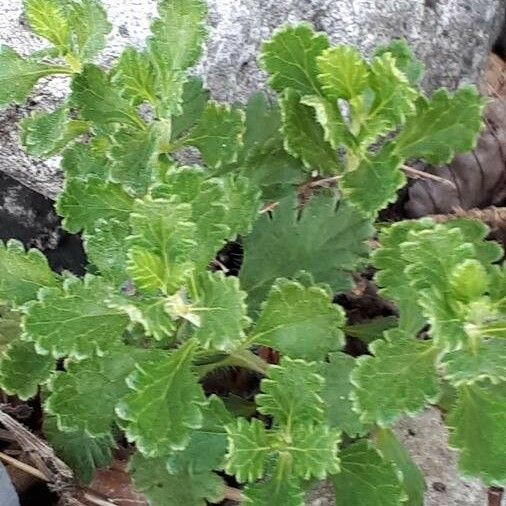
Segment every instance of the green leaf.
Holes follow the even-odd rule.
[[[185,470],[193,474],[198,474],[215,469],[219,469],[223,467],[224,458],[227,448],[227,433],[225,428],[228,424],[233,423],[234,418],[227,410],[221,399],[215,395],[211,395],[208,400],[208,405],[203,408],[203,420],[202,427],[193,431],[190,436],[190,440],[187,447],[183,450],[174,452],[169,458],[167,462],[167,467],[170,472],[176,474]]]
[[[138,115],[135,109],[127,100],[122,98],[117,90],[112,87],[109,77],[99,67],[89,64],[84,67],[82,72],[73,79],[72,84],[72,103],[77,106],[83,119],[90,121],[102,128],[107,128],[110,123],[117,123],[129,125],[135,128],[145,129],[145,125]]]
[[[160,0],[159,5],[159,16],[151,26],[152,35],[148,41],[147,48],[147,53],[155,69],[156,74],[155,83],[156,94],[162,116],[169,116],[180,110],[180,104],[182,96],[182,88],[186,78],[185,70],[195,64],[201,55],[201,48],[206,33],[204,23],[206,15],[206,4],[201,0]]]
[[[368,344],[382,336],[384,331],[391,329],[398,326],[398,318],[395,316],[389,316],[385,317],[378,317],[363,323],[348,325],[343,328],[346,335],[357,338],[367,344]]]
[[[391,146],[386,146],[377,153],[361,160],[358,167],[345,173],[343,177],[339,182],[339,186],[343,193],[344,197],[367,215],[375,215],[389,204],[397,200],[397,191],[406,184],[406,178],[401,170],[402,159],[392,151]]]
[[[383,459],[381,455],[365,440],[361,440],[350,445],[341,452],[341,472],[331,477],[335,492],[336,506],[360,505],[365,506],[401,506],[404,502],[404,495],[397,471],[393,464]]]
[[[397,68],[395,59],[388,52],[374,58],[370,65],[368,81],[368,85],[373,94],[370,104],[366,94],[353,100],[350,105],[353,119],[360,124],[359,141],[366,145],[376,141],[377,137],[386,134],[395,129],[406,121],[406,116],[414,111],[414,102],[419,94],[410,86],[406,76]]]
[[[21,326],[21,316],[19,312],[11,308],[9,304],[5,303],[5,304],[0,303],[0,350],[4,349],[12,342],[16,340],[20,337],[22,331]]]
[[[454,295],[460,300],[469,302],[479,297],[488,290],[489,282],[488,275],[485,268],[478,260],[472,259],[468,259],[455,267],[450,276],[450,283]]]
[[[226,277],[221,273],[212,273],[206,272],[201,275],[197,282],[198,295],[195,301],[195,311],[199,319],[199,325],[194,334],[194,338],[198,340],[201,346],[217,350],[231,350],[244,339],[244,329],[251,323],[246,315],[247,309],[245,302],[246,294],[240,290],[238,277]]]
[[[247,485],[244,490],[243,494],[248,500],[248,504],[255,506],[304,506],[304,491],[301,487],[296,479],[277,479],[275,475],[265,482],[259,482]]]
[[[351,278],[349,273],[357,270],[367,256],[368,248],[366,241],[374,233],[370,221],[365,218],[353,207],[326,194],[312,196],[299,214],[295,198],[285,199],[276,207],[271,216],[264,214],[256,222],[251,233],[244,238],[244,260],[239,276],[242,289],[248,292],[248,304],[251,310],[256,310],[265,298],[274,281],[279,277],[292,278],[297,272],[303,270],[312,274],[316,282],[328,283],[334,292],[345,291],[351,287]]]
[[[84,230],[89,232],[93,230],[98,219],[116,219],[123,222],[127,220],[132,210],[134,199],[123,190],[121,185],[105,181],[99,177],[92,175],[85,180],[76,178],[67,180],[63,192],[59,197],[56,205],[57,211],[64,218],[63,225],[67,231],[74,233]]]
[[[146,496],[149,501],[150,506],[206,506],[208,501],[212,503],[217,503],[224,499],[225,491],[225,485],[222,478],[211,472],[207,472],[195,474],[185,471],[173,474],[167,471],[166,458],[147,458],[137,451],[131,460],[129,466],[135,488]]]
[[[495,385],[485,382],[472,385],[463,385],[459,387],[457,402],[447,419],[447,424],[450,430],[450,446],[459,450],[459,470],[466,476],[473,476],[481,478],[487,486],[503,486],[506,481],[506,411],[504,407],[506,403],[506,381]]]
[[[348,100],[358,95],[367,87],[368,70],[366,62],[355,48],[343,45],[339,45],[325,50],[317,59],[318,79],[325,95],[332,100],[343,99]]]
[[[43,158],[52,156],[60,151],[70,142],[88,131],[88,124],[83,121],[69,119],[69,107],[65,104],[51,113],[36,113],[30,117],[24,119],[20,122],[21,132],[21,141],[28,154],[36,157]]]
[[[280,102],[282,118],[282,130],[284,137],[284,146],[286,151],[296,158],[300,158],[306,168],[310,170],[316,170],[323,174],[334,174],[340,171],[340,162],[336,152],[326,140],[329,137],[324,134],[323,129],[316,119],[315,112],[312,107],[301,102],[301,95],[293,89],[287,89],[281,97]]]
[[[306,423],[321,422],[325,416],[323,400],[319,395],[323,388],[324,380],[317,372],[316,363],[309,363],[298,359],[294,360],[285,356],[277,366],[270,366],[267,373],[267,377],[262,380],[261,385],[262,392],[256,396],[256,400],[259,412],[273,417],[276,424],[290,426],[296,421],[302,420]],[[301,390],[301,385],[306,386]]]
[[[352,357],[343,353],[331,353],[328,362],[322,362],[318,364],[317,372],[324,378],[325,382],[322,392],[320,394],[326,407],[328,423],[331,427],[335,427],[341,429],[351,437],[365,434],[367,427],[360,421],[359,414],[353,410],[352,403],[350,396],[352,389],[352,384],[350,380],[350,375],[356,365],[356,360]]]
[[[373,356],[363,356],[357,359],[358,363],[352,374],[351,379],[354,386],[352,393],[355,410],[361,414],[361,421],[365,423],[376,423],[382,427],[386,427],[392,424],[404,414],[413,416],[422,409],[427,403],[436,401],[440,394],[440,389],[435,367],[435,362],[438,351],[431,343],[422,342],[407,336],[401,331],[395,329],[387,332],[385,340],[379,340],[370,345],[370,350]]]
[[[232,475],[240,482],[252,482],[261,478],[264,474],[268,456],[273,450],[269,436],[263,424],[260,420],[252,418],[250,422],[243,418],[239,418],[232,424],[225,426],[228,436],[228,451],[226,457],[225,473]]]
[[[502,381],[506,381],[506,342],[502,340],[481,341],[477,349],[471,349],[469,346],[463,349],[453,351],[445,354],[441,361],[445,373],[444,377],[456,386],[475,383],[482,380],[487,379],[494,383],[498,383]]]
[[[37,297],[39,289],[45,287],[56,287],[60,285],[59,277],[51,271],[46,258],[39,250],[33,249],[26,251],[23,245],[19,242],[15,240],[10,240],[6,243],[0,242],[0,300],[7,301],[12,301],[14,304],[21,305]]]
[[[341,329],[344,322],[344,313],[340,306],[333,304],[330,295],[324,290],[318,286],[305,287],[299,283],[280,278],[272,287],[264,304],[258,320],[248,342],[265,345],[291,357],[309,360],[323,360],[330,351],[336,351],[344,345],[344,336]]]
[[[73,34],[74,50],[79,59],[83,62],[91,61],[106,46],[106,37],[112,29],[112,25],[108,22],[106,13],[100,1],[96,0],[81,0],[78,2],[67,2],[69,22]]]
[[[38,300],[30,302],[26,307],[26,315],[24,321],[24,330],[28,339],[34,343],[38,352],[51,354],[56,358],[61,358],[67,356],[73,356],[79,359],[90,356],[96,351],[100,352],[106,350],[114,343],[119,341],[128,323],[128,319],[119,311],[107,307],[105,302],[111,294],[111,287],[101,278],[88,275],[82,281],[73,277],[69,277],[64,281],[63,290],[56,288],[47,288],[39,291]]]
[[[225,165],[235,162],[242,144],[242,138],[244,131],[244,113],[239,109],[209,101],[206,106],[195,128],[190,131],[184,142],[185,145],[193,146],[199,149],[203,160],[206,165],[211,168],[217,169]]]
[[[156,104],[155,78],[153,66],[144,53],[142,53],[132,47],[128,47],[123,50],[118,61],[112,71],[111,81],[115,87],[119,88],[121,95],[135,105],[138,105],[144,102],[148,102],[152,104]]]
[[[336,101],[332,101],[320,96],[313,95],[302,97],[301,103],[305,105],[313,108],[318,122],[321,126],[323,130],[324,140],[335,150],[339,149],[342,145],[354,148],[356,144],[355,138],[350,132]],[[335,158],[335,152],[331,155]]]
[[[54,73],[61,73],[58,67],[42,64],[28,59],[24,59],[10,47],[4,45],[0,45],[0,108],[3,108],[13,103],[20,104],[24,102],[38,80]]]
[[[204,89],[202,79],[191,75],[183,85],[182,98],[181,113],[176,116],[172,117],[172,140],[176,139],[184,132],[185,132],[195,125],[202,115],[207,103],[209,96],[209,92]]]
[[[42,355],[37,353],[32,342],[31,343],[18,340],[11,343],[8,347],[2,354],[0,360],[0,384],[3,391],[10,395],[16,395],[22,400],[26,400],[37,395],[39,385],[45,383],[48,379],[55,366],[55,360],[49,355]]]
[[[415,57],[410,47],[405,40],[394,40],[387,45],[379,47],[375,52],[375,56],[380,56],[388,52],[395,60],[397,68],[406,75],[410,84],[415,85],[419,82],[424,72],[424,64]]]
[[[113,460],[112,449],[116,447],[114,439],[109,434],[101,435],[97,437],[92,437],[82,430],[68,431],[62,431],[57,427],[56,417],[44,415],[43,431],[50,445],[55,451],[58,456],[72,469],[79,482],[83,484],[87,484],[91,482],[96,470],[100,468],[106,468],[110,466]]]
[[[60,165],[67,179],[79,178],[86,179],[89,175],[94,175],[106,180],[108,169],[108,161],[105,156],[101,153],[91,144],[82,144],[76,143],[69,147],[64,151],[62,161]]]
[[[320,88],[317,77],[318,72],[316,63],[316,59],[329,45],[327,35],[320,33],[315,33],[309,25],[299,24],[300,25],[283,27],[274,34],[270,41],[263,44],[260,60],[263,67],[270,75],[269,84],[275,91],[281,92],[288,87],[304,95],[320,94]]]
[[[52,378],[49,386],[50,394],[45,401],[45,409],[57,418],[59,429],[67,431],[83,431],[92,436],[98,436],[109,433],[116,418],[114,408],[119,399],[129,392],[124,379],[133,371],[136,365],[142,367],[142,351],[124,346],[116,346],[102,354],[91,355],[86,359],[77,361],[73,360],[67,360],[65,370],[56,372]]]
[[[130,222],[132,230],[131,245],[128,255],[127,269],[139,289],[149,292],[160,290],[167,294],[175,292],[183,283],[193,268],[192,259],[194,255],[196,231],[194,223],[190,221],[191,217],[191,208],[189,204],[179,204],[163,199],[153,199],[148,196],[141,200],[136,201],[135,212],[131,213]]]
[[[124,420],[125,432],[129,441],[135,442],[137,447],[145,456],[152,457],[165,455],[172,450],[183,449],[188,445],[192,429],[200,428],[203,422],[202,407],[205,403],[204,393],[192,371],[191,365],[196,346],[195,341],[189,341],[175,351],[139,368],[127,378],[127,384],[131,391],[119,403],[116,410],[118,415]]]
[[[114,219],[105,220],[100,218],[94,225],[94,229],[92,233],[86,232],[84,235],[84,246],[88,261],[98,269],[101,275],[117,284],[126,281],[127,277],[126,268],[127,257],[125,249],[126,240],[130,233],[129,227],[124,222]]]
[[[483,125],[481,117],[485,102],[473,86],[460,87],[451,97],[446,90],[439,90],[435,92],[429,101],[423,96],[419,97],[416,103],[416,109],[413,114],[408,117],[404,126],[396,141],[396,152],[404,158],[421,158],[434,165],[438,165],[450,162],[456,153],[470,151],[475,145],[476,137]]]
[[[109,151],[110,165],[110,177],[112,181],[122,184],[125,189],[139,196],[143,196],[146,193],[149,186],[153,181],[158,159],[158,137],[157,133],[154,129],[146,130],[137,130],[123,129],[117,131],[112,137],[112,146]]]
[[[52,43],[58,49],[60,53],[64,53],[69,48],[70,42],[70,29],[64,8],[60,2],[53,0],[24,0],[24,11],[28,22],[33,32]]]
[[[385,460],[393,463],[400,474],[402,487],[407,497],[406,506],[423,506],[424,498],[424,494],[426,487],[425,480],[422,472],[412,459],[405,447],[397,438],[393,431],[389,429],[379,428],[375,429],[374,441],[375,445]]]

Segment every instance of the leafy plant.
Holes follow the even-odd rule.
[[[244,108],[210,101],[199,79],[186,73],[198,60],[205,35],[205,6],[202,0],[162,0],[145,49],[126,48],[110,71],[91,63],[103,46],[110,27],[96,0],[25,0],[26,15],[33,31],[53,46],[24,58],[5,46],[0,50],[0,105],[23,102],[38,79],[52,75],[71,76],[70,98],[52,113],[38,113],[22,122],[22,139],[28,152],[41,157],[61,152],[65,186],[56,206],[67,231],[82,232],[90,267],[84,278],[52,273],[43,255],[12,240],[0,248],[1,347],[0,384],[5,391],[26,400],[44,386],[45,435],[82,481],[89,481],[97,467],[108,466],[120,431],[136,448],[129,467],[136,487],[154,506],[190,506],[221,501],[227,494],[224,478],[245,484],[242,495],[250,504],[303,505],[305,493],[318,480],[329,478],[335,489],[336,504],[423,504],[424,479],[390,428],[398,419],[438,402],[443,387],[455,389],[457,399],[447,418],[452,446],[458,449],[462,473],[480,477],[489,486],[506,482],[506,366],[506,277],[498,244],[485,242],[486,228],[477,222],[459,220],[437,225],[427,219],[384,226],[371,259],[369,253],[376,215],[406,182],[402,169],[406,158],[423,158],[433,163],[448,162],[454,153],[471,149],[480,127],[483,101],[472,87],[437,92],[429,99],[416,87],[423,70],[405,43],[398,41],[380,49],[368,62],[354,48],[330,45],[326,36],[305,25],[283,27],[263,47],[260,59],[280,104],[256,93]],[[345,327],[345,314],[332,297],[353,287],[352,275],[372,260],[382,294],[399,306],[399,320]],[[229,400],[210,393],[208,378],[233,366],[250,370],[253,380],[262,377],[252,399]],[[216,256],[230,240],[242,243],[243,257],[238,276],[225,275]],[[343,353],[344,331],[369,343],[370,354],[356,358]],[[187,148],[196,149],[201,165],[184,165]],[[271,348],[282,357],[267,363],[257,351]]]

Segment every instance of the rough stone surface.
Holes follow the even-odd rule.
[[[442,422],[440,412],[434,408],[429,408],[415,418],[406,418],[399,422],[395,429],[398,437],[406,446],[415,462],[419,465],[426,479],[427,487],[425,495],[424,506],[485,506],[487,502],[487,491],[479,481],[473,480],[464,480],[459,477],[457,470],[457,454],[448,448],[448,431]],[[333,506],[333,491],[327,484],[313,491],[307,502],[307,506]],[[502,505],[506,506],[506,498]]]
[[[427,91],[442,85],[453,88],[463,83],[476,82],[486,56],[500,30],[504,17],[505,4],[503,0],[209,0],[210,37],[203,61],[198,70],[204,76],[215,98],[222,100],[245,100],[250,92],[265,83],[265,76],[257,70],[256,59],[261,41],[269,37],[275,28],[285,22],[292,23],[304,20],[312,23],[316,28],[327,32],[333,42],[343,42],[356,45],[366,54],[370,54],[375,46],[397,37],[406,37],[428,68],[424,84]],[[46,195],[54,197],[61,186],[61,180],[57,174],[58,160],[41,163],[24,156],[17,147],[17,120],[37,107],[50,108],[66,94],[67,84],[64,79],[53,79],[49,85],[42,83],[34,93],[34,100],[25,107],[7,110],[0,117],[0,169]],[[103,0],[114,27],[100,62],[107,65],[127,43],[141,47],[149,30],[149,21],[155,13],[155,0]],[[0,0],[0,43],[8,44],[23,54],[42,47],[42,42],[28,32],[22,21],[22,0]]]

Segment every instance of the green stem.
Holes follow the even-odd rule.
[[[227,357],[214,363],[202,365],[197,367],[198,374],[201,378],[205,376],[216,369],[224,367],[242,367],[254,371],[263,375],[266,375],[269,367],[269,364],[249,350],[238,348],[230,353]]]

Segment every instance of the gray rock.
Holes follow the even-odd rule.
[[[1,462],[0,465],[0,504],[3,506],[19,506],[19,500],[16,492],[9,476],[5,468]]]
[[[506,5],[503,0],[362,0],[358,2],[354,0],[209,0],[209,19],[211,31],[203,61],[197,70],[205,77],[215,99],[231,101],[244,101],[250,92],[265,84],[265,75],[258,70],[256,59],[261,41],[269,37],[277,26],[285,22],[294,23],[303,20],[311,22],[319,30],[327,31],[333,41],[357,45],[364,54],[369,55],[375,46],[397,37],[405,37],[413,46],[417,54],[426,64],[427,72],[423,85],[428,92],[442,85],[453,88],[463,83],[476,82],[487,54],[500,30]],[[46,195],[54,197],[61,187],[61,179],[58,174],[58,160],[42,163],[25,156],[17,146],[17,121],[35,107],[50,108],[64,97],[68,86],[65,79],[56,79],[39,85],[34,93],[35,102],[25,107],[8,110],[0,116],[0,169]],[[141,47],[149,31],[149,22],[156,10],[156,0],[103,0],[114,27],[100,62],[107,66],[127,43]],[[0,43],[8,44],[23,54],[43,47],[43,43],[28,31],[22,21],[22,0],[0,0]]]

